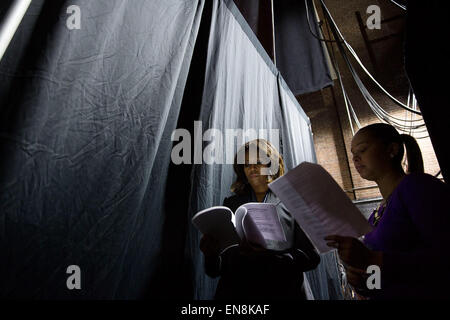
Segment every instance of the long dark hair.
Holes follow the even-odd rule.
[[[412,136],[405,134],[401,134],[391,125],[383,123],[374,123],[363,128],[359,131],[367,132],[387,146],[392,143],[396,143],[400,145],[399,151],[393,158],[394,165],[402,167],[402,162],[404,155],[406,149],[407,173],[424,173],[424,167],[423,160],[420,148],[416,140]]]
[[[236,155],[235,155],[233,168],[237,176],[236,181],[232,184],[231,189],[232,192],[239,195],[245,194],[250,191],[250,187],[247,180],[244,170],[244,164],[238,164],[238,156],[243,152],[249,151],[251,145],[256,145],[256,151],[263,150],[270,159],[270,161],[278,161],[278,172],[277,172],[270,176],[267,176],[269,182],[270,182],[283,175],[285,170],[283,161],[282,157],[271,143],[264,139],[257,139],[248,142],[240,148]]]

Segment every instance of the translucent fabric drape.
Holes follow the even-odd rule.
[[[212,18],[208,48],[206,72],[200,119],[204,131],[208,129],[217,129],[217,133],[225,136],[228,129],[242,129],[244,133],[252,129],[259,130],[268,130],[265,138],[278,147],[284,158],[287,169],[291,169],[303,161],[316,162],[310,123],[294,96],[232,1],[224,1],[214,0]],[[194,168],[192,175],[193,186],[191,191],[190,212],[191,217],[198,211],[214,205],[221,205],[224,198],[230,195],[230,187],[234,178],[232,161],[227,163],[197,164]],[[199,250],[199,241],[200,235],[194,227],[190,225],[186,250],[186,255],[193,265],[194,297],[200,299],[209,299],[213,297],[217,281],[205,276],[203,268],[203,256]],[[318,269],[307,274],[315,299],[340,299],[338,273],[333,254],[326,254]],[[244,136],[234,140],[232,146],[219,143],[217,159],[232,159],[237,148],[254,136]],[[216,139],[204,143],[218,143]]]
[[[206,73],[198,77],[193,57],[202,47],[196,47],[206,4],[204,0],[93,0],[54,1],[34,0],[0,64],[0,296],[9,298],[70,299],[141,299],[153,290],[152,296],[159,296],[159,285],[162,289],[176,275],[164,270],[164,263],[185,259],[193,274],[184,278],[194,287],[193,298],[211,298],[216,284],[203,273],[202,258],[198,247],[199,235],[188,219],[198,210],[222,203],[234,178],[231,164],[194,164],[190,181],[178,181],[171,157],[173,133],[183,116],[199,109],[202,130],[217,129],[204,139],[203,146],[207,146],[228,129],[265,129],[269,140],[279,148],[289,170],[303,161],[316,161],[309,120],[232,1],[213,0],[206,56]],[[316,299],[336,298],[337,270],[331,256],[307,276]],[[68,290],[68,266],[78,266],[81,272],[81,290]],[[205,78],[199,106],[189,104],[188,96],[196,94],[191,85]],[[183,217],[184,227],[172,231],[166,222],[169,217]],[[180,211],[174,206],[181,196],[190,192],[189,208]],[[217,148],[225,161],[236,151]],[[234,142],[235,149],[252,136],[244,136]],[[164,247],[174,239],[183,243]],[[168,298],[178,293],[168,291]],[[173,233],[186,229],[179,236]]]
[[[2,151],[0,170],[0,295],[6,297],[30,298],[135,299],[141,297],[154,273],[160,251],[161,231],[164,218],[164,191],[171,150],[171,133],[175,129],[203,6],[203,0],[98,0],[44,1],[34,0],[0,65],[0,122],[0,144]],[[68,290],[66,272],[69,265],[78,265],[81,271],[81,290]],[[79,12],[79,29],[76,25],[76,12]]]

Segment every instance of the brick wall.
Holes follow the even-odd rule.
[[[318,162],[326,168],[352,199],[367,199],[381,197],[378,188],[373,188],[351,191],[355,188],[362,188],[375,186],[375,182],[363,180],[356,171],[351,160],[350,145],[353,135],[349,123],[340,86],[336,79],[334,86],[317,92],[298,96],[298,100],[311,120]],[[372,45],[379,68],[375,69],[364,43],[355,15],[355,11],[360,11],[364,21],[368,16],[365,11],[369,5],[376,4],[380,6],[383,19],[403,14],[401,10],[385,1],[367,1],[363,0],[343,1],[334,0],[326,2],[330,11],[345,37],[355,50],[367,68],[375,75],[377,79],[392,95],[401,101],[406,102],[409,87],[403,66],[403,50],[401,37],[395,37]],[[357,114],[362,126],[379,121],[363,98],[346,67],[336,48],[335,52],[343,78],[344,85]],[[401,119],[410,118],[411,114],[397,106],[384,94],[372,84],[358,67],[358,73],[378,103],[388,112]],[[425,173],[436,174],[440,169],[430,139],[417,139],[424,159]],[[382,30],[368,30],[369,39],[374,39],[397,32],[402,33],[404,28],[404,21],[400,19],[394,22],[382,24]],[[412,133],[416,137],[425,135]],[[319,16],[323,17],[319,8]]]

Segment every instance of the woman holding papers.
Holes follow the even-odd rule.
[[[356,239],[335,235],[327,237],[330,246],[337,248],[341,259],[347,264],[349,281],[361,295],[374,299],[417,298],[450,298],[450,264],[448,228],[450,224],[450,213],[446,202],[450,199],[448,186],[435,177],[424,173],[422,157],[415,139],[408,135],[400,134],[392,126],[385,124],[374,124],[361,129],[353,138],[351,150],[355,166],[362,178],[376,182],[384,199],[368,220],[375,229],[364,236],[364,244]],[[366,280],[370,276],[366,272],[369,265],[377,265],[380,269],[380,287],[370,289]],[[407,166],[407,174],[401,164],[406,148]]]
[[[290,214],[275,195],[271,193],[268,187],[269,183],[284,173],[284,165],[281,157],[273,146],[265,140],[259,139],[247,143],[239,150],[235,157],[234,166],[237,178],[231,188],[235,195],[225,199],[223,205],[229,207],[233,212],[243,204],[251,202],[263,202],[275,204],[287,241],[279,250],[268,250],[251,244],[244,240],[239,246],[232,247],[221,253],[213,235],[204,235],[199,246],[205,256],[205,271],[211,277],[220,277],[215,297],[217,299],[306,299],[303,287],[303,272],[314,269],[320,262],[319,254]]]

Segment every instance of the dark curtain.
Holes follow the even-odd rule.
[[[448,37],[447,14],[448,4],[437,0],[424,1],[407,1],[407,27],[405,41],[405,68],[412,87],[415,94],[441,169],[444,178],[447,184],[450,180],[450,151],[448,147],[448,121],[450,114],[449,100],[447,95],[448,89],[447,77],[449,68],[448,58],[450,51],[447,42]]]
[[[34,0],[0,66],[1,100],[0,228],[1,297],[133,299],[142,297],[148,289],[161,255],[161,234],[165,218],[164,202],[171,148],[171,134],[176,125],[204,1],[162,0],[158,1],[134,0],[130,1],[116,0],[39,1]],[[77,265],[81,268],[82,289],[69,291],[66,286],[68,265]],[[79,5],[81,13],[81,30],[69,30],[66,26],[68,5]]]
[[[310,27],[308,24],[305,0],[274,0],[275,47],[276,57],[276,65],[291,90],[295,96],[306,93],[316,91],[333,84],[332,78],[326,61],[323,44],[313,36],[320,36],[320,31],[318,27],[313,2],[308,0]],[[273,59],[272,14],[270,0],[234,0],[237,6],[267,52]]]
[[[320,31],[317,24],[316,15],[312,1],[308,0],[308,5],[311,30],[308,24],[305,2],[304,0],[282,0],[274,2],[275,35],[276,55],[276,60],[277,66],[295,96],[305,93],[316,91],[333,84],[330,72],[325,57],[323,44],[312,35],[320,36]]]

